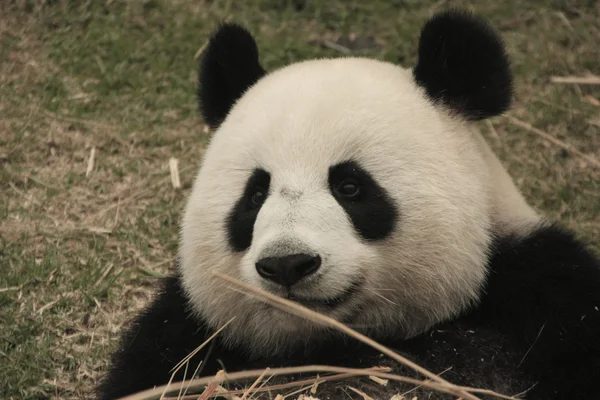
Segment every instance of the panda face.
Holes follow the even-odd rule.
[[[241,96],[218,127],[205,154],[186,209],[182,227],[180,253],[182,278],[193,310],[215,328],[236,315],[237,319],[225,332],[227,340],[246,343],[249,351],[259,354],[277,353],[325,335],[320,327],[231,289],[212,275],[212,270],[228,274],[252,285],[293,300],[378,336],[411,336],[460,311],[476,299],[486,273],[486,257],[490,239],[489,194],[486,165],[464,120],[452,117],[430,101],[409,70],[374,60],[348,58],[332,60],[315,60],[294,64],[263,77]]]
[[[382,241],[392,233],[397,219],[396,205],[383,188],[378,185],[374,178],[355,161],[336,162],[329,166],[325,159],[320,163],[302,156],[304,165],[290,166],[280,170],[282,159],[270,166],[270,172],[256,168],[247,181],[243,194],[228,215],[227,232],[230,247],[236,251],[248,251],[241,265],[242,278],[253,284],[310,306],[327,310],[339,306],[359,290],[365,279],[360,265],[367,265],[377,257],[369,247],[370,242]]]

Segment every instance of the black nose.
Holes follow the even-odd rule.
[[[318,270],[321,264],[321,260],[320,256],[314,256],[306,254],[295,254],[282,257],[270,257],[259,260],[256,264],[256,268],[259,274],[264,278],[275,282],[285,286],[290,286],[296,283],[305,277],[312,274]]]

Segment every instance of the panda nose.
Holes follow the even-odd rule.
[[[314,256],[306,254],[295,254],[282,257],[269,257],[259,260],[256,264],[257,271],[261,277],[275,282],[284,286],[291,286],[297,283],[303,278],[316,272],[319,268],[321,264],[321,260],[320,256]]]

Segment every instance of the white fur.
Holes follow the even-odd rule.
[[[433,106],[414,82],[409,70],[374,60],[349,58],[301,62],[276,71],[262,79],[242,97],[213,137],[196,180],[184,215],[180,251],[183,281],[194,311],[216,328],[237,315],[237,321],[224,333],[229,340],[247,343],[250,352],[260,354],[275,353],[324,335],[322,328],[232,290],[211,275],[211,271],[219,271],[280,295],[277,288],[258,276],[254,263],[267,254],[288,254],[297,250],[310,250],[324,259],[316,277],[298,286],[294,294],[301,297],[327,299],[343,293],[357,277],[365,279],[361,291],[329,314],[333,317],[364,328],[370,334],[412,337],[438,322],[451,317],[477,298],[484,277],[496,206],[509,207],[495,197],[491,175],[502,176],[493,164],[470,126]],[[361,164],[392,197],[400,213],[393,235],[382,241],[369,243],[360,240],[347,214],[330,194],[327,184],[328,167],[351,158]],[[269,195],[256,220],[252,247],[245,253],[234,253],[228,248],[225,222],[254,167],[261,167],[272,173]],[[506,190],[517,189],[505,183]]]
[[[538,214],[526,201],[516,186],[514,182],[497,157],[492,151],[478,130],[472,127],[472,133],[475,137],[480,151],[484,158],[490,175],[490,183],[492,190],[492,219],[494,223],[493,231],[498,235],[506,235],[511,234],[524,235],[530,232],[544,222]]]

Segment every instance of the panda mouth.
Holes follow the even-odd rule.
[[[299,296],[291,292],[288,292],[287,299],[300,304],[308,308],[321,308],[332,309],[337,307],[346,302],[356,294],[359,292],[363,282],[362,278],[355,281],[345,290],[340,294],[334,297],[321,299],[322,298],[311,298]]]

